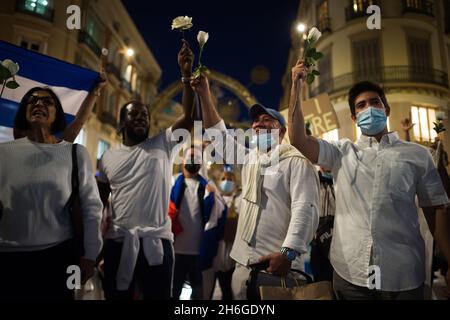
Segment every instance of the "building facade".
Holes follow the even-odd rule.
[[[450,105],[448,75],[450,71],[450,0],[302,0],[299,8],[298,19],[292,28],[292,44],[287,68],[283,83],[285,93],[281,103],[282,108],[287,108],[291,83],[290,70],[302,53],[305,34],[311,27],[316,26],[324,33],[317,45],[317,50],[323,53],[324,57],[317,68],[321,74],[305,93],[305,99],[324,93],[329,94],[340,123],[340,128],[324,136],[331,139],[348,138],[355,140],[359,137],[360,131],[352,121],[348,103],[348,91],[351,86],[359,81],[368,80],[378,83],[385,89],[391,108],[389,127],[391,131],[399,131],[402,139],[401,120],[409,118],[416,124],[411,133],[411,139],[425,145],[433,141],[436,135],[433,129],[437,114],[444,113],[447,118]],[[372,5],[378,5],[381,10],[381,30],[369,29],[367,23],[369,16],[366,9]],[[446,149],[450,150],[450,131],[442,135]],[[299,23],[305,24],[306,30],[303,34],[296,28]],[[449,128],[450,122],[444,119],[444,125]]]
[[[2,0],[0,4],[0,39],[28,49],[97,71],[103,66],[107,70],[109,83],[98,100],[93,113],[77,139],[78,142],[86,146],[91,156],[94,167],[104,151],[119,144],[121,140],[117,131],[120,106],[132,99],[137,99],[149,104],[155,101],[157,93],[157,85],[162,73],[161,69],[120,0],[97,0],[93,1],[79,0]],[[67,19],[71,16],[67,12],[67,8],[72,5],[77,5],[81,10],[81,30],[68,30]]]

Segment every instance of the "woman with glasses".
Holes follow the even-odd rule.
[[[100,229],[102,206],[87,150],[82,146],[78,146],[77,155],[79,190],[79,198],[83,215],[84,243],[84,256],[79,262],[74,240],[74,230],[67,204],[72,192],[72,144],[57,138],[57,134],[62,132],[67,128],[63,109],[57,95],[50,88],[32,88],[22,99],[15,120],[15,128],[25,133],[25,137],[17,140],[0,144],[0,198],[2,210],[0,217],[0,299],[72,299],[74,286],[87,279],[93,272],[96,258],[100,251],[102,243]],[[74,268],[76,264],[80,269]]]

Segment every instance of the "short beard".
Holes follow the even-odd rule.
[[[133,128],[131,127],[129,127],[125,129],[125,133],[126,132],[128,138],[134,141],[139,142],[140,142],[148,138],[149,130],[148,128],[145,134],[137,134],[135,133]]]

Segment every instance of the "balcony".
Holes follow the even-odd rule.
[[[89,47],[94,53],[96,55],[99,57],[101,56],[101,49],[94,39],[85,31],[84,30],[80,30],[79,33],[78,41],[79,43],[83,43]]]
[[[53,22],[54,18],[54,9],[48,6],[43,5],[35,2],[31,2],[26,0],[17,0],[16,3],[16,12],[18,12],[30,15],[46,20],[50,22]]]
[[[325,92],[331,94],[339,91],[348,89],[358,82],[367,80],[382,84],[395,83],[406,83],[410,82],[417,83],[431,84],[443,87],[447,89],[449,88],[449,82],[447,73],[439,70],[431,69],[420,69],[407,66],[392,66],[375,69],[371,72],[367,72],[363,74],[355,73],[349,73],[320,83],[319,86],[310,89],[310,95],[315,96]]]
[[[326,17],[328,18],[323,18],[319,19],[318,26],[319,30],[324,33],[327,32],[331,32],[331,22],[330,18]]]
[[[363,1],[362,5],[359,5],[355,3],[350,5],[346,7],[345,12],[346,10],[346,21],[348,21],[369,15],[367,13],[367,8],[372,5],[380,5],[378,0],[368,1]]]
[[[404,15],[406,13],[414,13],[427,15],[433,17],[434,17],[434,13],[433,4],[431,1],[423,0],[402,0],[403,11]]]

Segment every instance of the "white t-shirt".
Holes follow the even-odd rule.
[[[64,208],[72,192],[71,180],[72,168],[72,144],[64,141],[57,144],[34,143],[27,138],[17,140],[0,144],[0,200],[4,205],[3,216],[0,222],[0,252],[23,251],[34,251],[43,250],[57,245],[73,237],[73,228],[69,213]],[[79,189],[79,193],[84,225],[84,239],[85,257],[92,260],[96,259],[101,249],[102,243],[100,228],[103,207],[99,194],[89,156],[85,147],[78,145],[77,150]]]
[[[189,255],[198,255],[200,250],[200,246],[203,233],[202,218],[198,198],[199,181],[195,179],[185,178],[186,188],[180,205],[179,216],[179,221],[184,231],[176,236],[174,245],[175,253]]]
[[[176,141],[172,141],[172,130],[169,128],[164,132],[137,145],[129,147],[123,145],[117,149],[106,151],[99,163],[100,175],[98,180],[105,183],[109,183],[111,188],[112,225],[129,230],[138,227],[160,227],[166,224],[168,218],[168,206],[169,202],[172,172],[172,160],[178,149]],[[105,237],[109,238],[115,238],[110,229]]]

